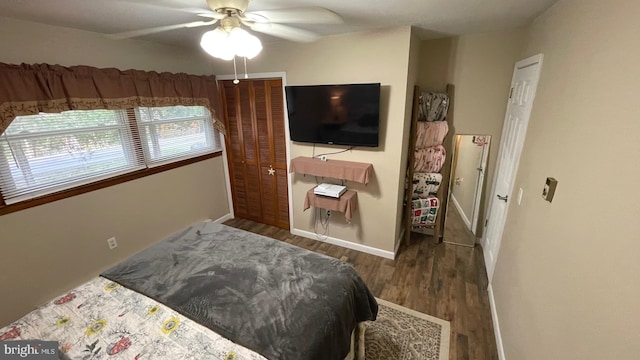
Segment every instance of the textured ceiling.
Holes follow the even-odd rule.
[[[532,19],[553,4],[556,0],[403,0],[399,1],[385,0],[251,0],[248,11],[307,6],[321,6],[336,12],[344,18],[345,23],[338,25],[294,25],[322,35],[326,35],[410,25],[419,29],[418,34],[423,38],[430,38],[511,28],[527,24]],[[0,16],[78,29],[107,34],[194,21],[205,20],[197,16],[177,9],[186,8],[198,8],[207,9],[206,0],[18,0],[0,0]],[[197,46],[201,35],[210,28],[203,27],[177,30],[146,36],[141,39],[177,45]],[[258,34],[264,41],[274,40],[264,35]]]

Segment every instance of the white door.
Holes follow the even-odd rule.
[[[501,140],[496,172],[494,179],[493,189],[490,198],[490,204],[482,242],[484,255],[488,278],[491,282],[497,259],[502,237],[518,165],[524,142],[531,111],[534,100],[543,58],[543,54],[539,54],[517,62],[515,66]]]
[[[484,144],[482,147],[482,153],[477,169],[477,180],[475,192],[475,197],[473,207],[471,230],[475,235],[480,211],[480,202],[481,200],[485,174],[486,165],[489,151],[488,150],[490,141],[488,136],[486,137],[482,137],[486,139]]]

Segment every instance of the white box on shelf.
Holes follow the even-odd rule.
[[[334,198],[339,198],[346,190],[345,186],[324,183],[319,185],[314,188],[314,194],[317,195],[326,196]]]

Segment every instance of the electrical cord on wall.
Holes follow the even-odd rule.
[[[328,155],[333,155],[343,153],[351,150],[355,148],[355,146],[351,146],[348,148],[347,149],[335,152],[326,153],[315,155],[315,146],[314,144],[314,149],[313,151],[314,155],[311,157],[316,158]]]
[[[330,221],[329,222],[330,216],[327,211],[327,210],[319,208],[315,208],[314,232],[319,240],[325,240],[328,238],[328,234]],[[317,227],[319,223],[323,231],[322,233],[319,233]]]
[[[330,212],[325,209],[315,208],[314,232],[319,240],[326,240],[328,236],[330,221]],[[315,145],[313,143],[312,158],[324,157],[328,155],[333,155],[343,153],[351,150],[355,148],[355,146],[350,146],[349,148],[339,151],[315,155]],[[322,229],[322,233],[318,233],[318,223]],[[320,184],[317,175],[315,178],[317,184]],[[341,183],[344,185],[345,181],[341,179]]]

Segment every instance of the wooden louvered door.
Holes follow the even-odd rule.
[[[234,210],[236,216],[280,227],[289,230],[288,195],[285,128],[284,120],[283,91],[281,78],[280,79],[244,80],[236,85],[231,81],[221,81],[221,93],[228,136],[226,138],[228,159]]]

